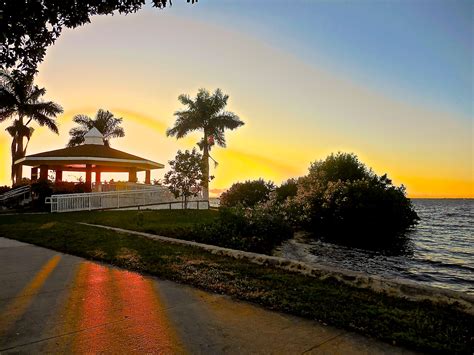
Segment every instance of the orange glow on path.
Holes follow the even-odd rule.
[[[175,354],[178,347],[182,353],[184,350],[180,344],[176,333],[166,316],[164,307],[154,287],[153,281],[145,278],[138,274],[119,270],[112,270],[114,279],[119,289],[123,306],[126,311],[131,323],[128,335],[135,344],[140,345],[139,349],[132,349],[141,353],[149,353],[158,352],[161,354]]]
[[[185,352],[184,348],[180,345],[178,336],[165,315],[163,306],[154,288],[153,282],[137,274],[125,271],[112,269],[102,265],[89,262],[82,262],[79,266],[74,279],[74,286],[63,307],[60,317],[59,332],[71,334],[72,339],[65,337],[52,344],[48,351],[53,352],[94,353],[168,353]]]

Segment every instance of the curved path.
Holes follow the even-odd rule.
[[[194,288],[127,271],[12,240],[0,238],[0,353],[161,353],[178,354],[182,353],[211,354],[227,353],[234,354],[254,353],[293,354],[311,353],[318,354],[402,354],[408,351],[361,336],[308,320],[266,310],[250,304],[233,300],[229,297],[205,292]]]

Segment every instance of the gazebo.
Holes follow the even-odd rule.
[[[55,171],[55,182],[59,182],[63,180],[63,171],[85,172],[86,176],[86,185],[92,186],[92,173],[95,173],[95,183],[101,183],[101,172],[128,173],[128,182],[137,183],[137,172],[145,171],[145,184],[151,184],[151,170],[164,168],[165,165],[149,160],[106,146],[104,143],[103,135],[94,127],[84,137],[85,141],[82,145],[44,152],[26,156],[15,161],[15,164],[19,164],[31,166],[31,180],[43,179],[47,179],[49,170]]]

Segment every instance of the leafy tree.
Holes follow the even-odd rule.
[[[287,200],[288,198],[293,197],[297,195],[297,180],[293,179],[288,179],[287,181],[283,182],[280,186],[275,189],[275,195],[276,202],[282,203],[283,202]]]
[[[404,238],[400,238],[407,229],[416,224],[419,218],[406,194],[405,186],[395,186],[386,174],[382,176],[378,176],[358,160],[357,156],[353,154],[340,153],[332,154],[324,160],[311,164],[308,175],[299,179],[297,195],[294,200],[301,206],[300,214],[305,216],[304,221],[304,227],[318,236],[334,241],[368,248],[388,246]]]
[[[227,191],[221,194],[220,199],[220,205],[224,207],[234,207],[240,205],[244,207],[253,207],[260,203],[267,201],[270,197],[270,193],[276,188],[272,181],[267,182],[262,179],[257,180],[234,183]]]
[[[64,28],[75,28],[90,22],[90,18],[95,15],[112,15],[116,13],[125,14],[137,12],[145,4],[145,0],[33,0],[9,0],[0,2],[0,60],[3,69],[15,69],[33,75],[37,70],[37,66],[44,58],[47,48],[55,42]],[[161,9],[171,4],[171,0],[150,0],[153,6]],[[198,0],[186,0],[193,3]]]
[[[339,152],[336,154],[332,153],[323,160],[311,163],[309,170],[311,177],[316,178],[321,182],[326,183],[330,181],[353,181],[362,179],[373,175],[373,172],[362,163],[355,154]]]
[[[45,126],[58,135],[58,129],[54,118],[63,111],[62,107],[51,101],[43,101],[39,99],[46,93],[45,89],[33,84],[33,77],[17,73],[13,73],[3,70],[0,73],[0,122],[10,119],[15,118],[13,124],[6,129],[12,137],[11,151],[12,159],[12,174],[11,178],[13,183],[21,181],[22,177],[22,166],[19,164],[15,166],[14,162],[26,155],[27,144],[24,147],[24,139],[30,140],[33,130],[30,125],[33,121],[37,123],[41,126]]]
[[[194,149],[191,151],[187,150],[184,152],[178,151],[174,160],[169,161],[171,169],[165,174],[163,182],[170,190],[176,198],[181,197],[184,202],[184,207],[186,210],[188,198],[192,196],[197,196],[202,189],[203,181],[205,177],[202,171],[202,155]]]
[[[229,96],[224,94],[219,88],[211,95],[207,89],[200,89],[195,99],[191,99],[188,95],[183,94],[178,97],[179,101],[188,108],[174,113],[177,118],[173,127],[167,130],[167,136],[174,136],[178,139],[185,137],[189,133],[195,131],[203,131],[203,137],[198,145],[203,152],[203,195],[204,199],[209,199],[209,153],[215,143],[222,147],[226,146],[224,131],[227,129],[234,130],[244,124],[236,114],[224,110],[228,100]]]
[[[106,146],[110,146],[110,138],[122,137],[126,136],[123,129],[120,125],[124,118],[117,118],[110,112],[105,110],[99,109],[94,119],[93,119],[86,115],[80,114],[74,116],[73,121],[79,125],[71,129],[69,133],[71,137],[68,143],[69,147],[80,145],[84,142],[84,136],[88,131],[94,127],[100,131],[104,137],[104,143]]]

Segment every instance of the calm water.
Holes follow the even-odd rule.
[[[328,243],[317,241],[300,241],[293,240],[284,244],[279,252],[284,256],[310,262],[314,262],[382,276],[392,276],[399,277],[425,284],[474,294],[474,199],[414,199],[413,203],[421,219],[420,223],[413,230],[408,233],[409,241],[405,249],[397,255],[390,255],[343,247]]]

